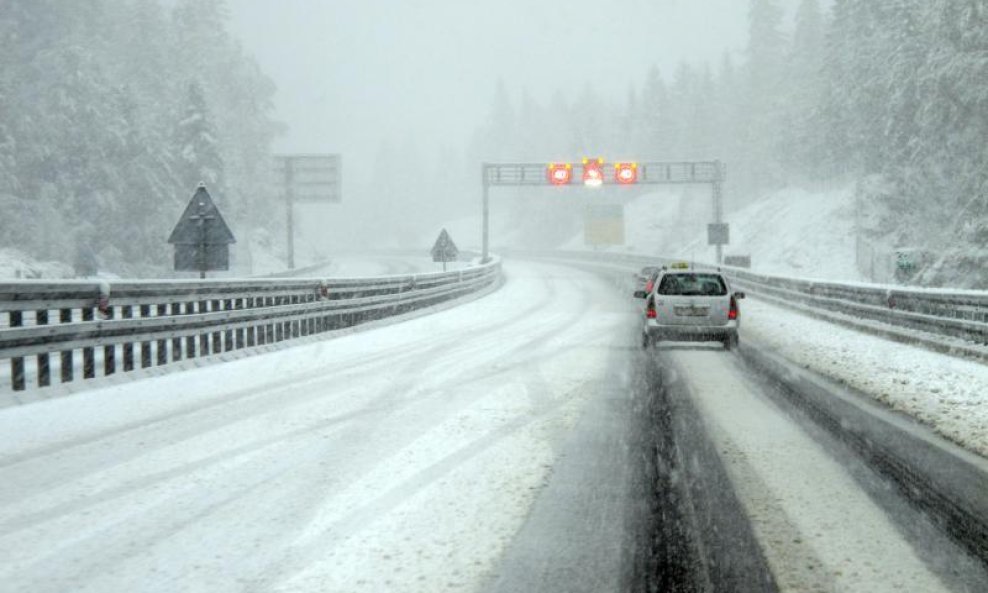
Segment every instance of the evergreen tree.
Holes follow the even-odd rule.
[[[496,84],[494,96],[486,132],[485,145],[486,152],[485,160],[501,161],[510,160],[515,156],[514,144],[517,138],[516,129],[516,114],[507,87],[503,80],[499,79]]]
[[[273,220],[268,211],[253,212],[250,200],[258,204],[272,138],[280,128],[271,120],[273,85],[241,51],[225,30],[228,17],[223,3],[210,0],[179,0],[170,19],[158,0],[8,0],[0,3],[0,187],[18,220],[0,226],[0,247],[14,242],[37,257],[63,257],[77,245],[85,245],[121,273],[141,273],[147,264],[163,266],[167,248],[162,235],[199,180],[220,184],[210,191],[230,201],[229,176],[235,176],[237,188],[252,188],[237,194],[236,206],[225,211],[234,226]],[[176,81],[199,80],[198,97],[190,97],[189,87]]]
[[[202,88],[198,82],[190,82],[187,88],[187,101],[183,116],[176,129],[175,142],[178,161],[177,174],[182,187],[190,195],[194,192],[199,183],[205,183],[218,207],[223,208],[224,180],[224,166],[210,114]]]
[[[852,106],[846,87],[852,82],[850,72],[853,67],[853,49],[850,40],[851,19],[850,0],[834,0],[831,19],[825,36],[824,75],[823,91],[821,101],[822,117],[824,129],[824,168],[823,175],[831,177],[848,177],[857,164],[852,149],[852,129],[853,125]]]
[[[640,131],[643,136],[640,144],[645,154],[649,154],[651,158],[664,158],[670,151],[670,143],[672,106],[667,86],[657,66],[652,65],[647,74],[642,93],[641,110],[641,126]]]
[[[747,150],[738,155],[738,166],[750,170],[758,188],[772,187],[783,178],[775,145],[781,126],[781,92],[784,73],[784,64],[786,44],[781,28],[783,13],[775,0],[751,0],[749,12],[749,38],[747,50],[746,76],[747,80],[746,91],[747,95],[744,100],[747,126],[742,135]]]
[[[981,248],[988,247],[988,144],[984,141],[988,136],[988,64],[988,0],[939,0],[932,3],[925,15],[930,24],[934,41],[925,67],[921,73],[923,99],[920,117],[924,133],[924,141],[920,149],[925,158],[937,165],[926,169],[948,191],[936,197],[951,215],[944,231],[947,236],[960,236]]]
[[[806,180],[820,173],[824,154],[821,97],[824,93],[824,66],[825,34],[823,17],[818,0],[802,0],[796,13],[796,23],[791,46],[785,68],[785,101],[781,113],[782,120],[778,154],[785,171]]]
[[[590,84],[585,84],[577,99],[572,106],[570,125],[572,142],[570,150],[570,154],[584,155],[588,157],[599,157],[606,151],[605,141],[606,135],[606,121],[604,103]]]
[[[7,122],[12,121],[11,102],[6,87],[7,83],[0,73],[0,193],[11,195],[18,191],[18,183],[16,175],[16,146],[14,138]]]

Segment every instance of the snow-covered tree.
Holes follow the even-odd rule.
[[[777,141],[782,119],[782,95],[786,49],[786,40],[782,28],[783,13],[776,0],[750,0],[748,18],[749,38],[745,56],[743,84],[738,90],[741,95],[740,101],[743,106],[743,118],[739,123],[739,137],[745,149],[733,155],[733,169],[745,171],[747,177],[744,193],[777,185],[783,178],[777,152]]]
[[[17,206],[4,211],[17,213],[0,225],[0,246],[14,243],[38,257],[65,257],[77,245],[85,245],[103,259],[119,265],[118,273],[144,273],[150,264],[162,272],[167,256],[166,234],[182,203],[201,179],[211,176],[187,171],[194,167],[226,173],[228,187],[232,161],[236,165],[237,187],[259,187],[258,177],[271,169],[266,160],[277,125],[271,120],[273,87],[226,31],[227,17],[222,2],[185,0],[174,3],[174,19],[159,0],[6,0],[0,3],[0,185]],[[191,126],[188,80],[209,80],[200,89],[207,101],[201,113],[214,113],[212,151],[198,145],[192,153],[182,153],[176,139],[180,121]],[[246,196],[224,214],[238,228],[248,219],[272,219],[246,205]],[[192,181],[178,179],[182,170]]]
[[[653,64],[647,72],[641,98],[641,107],[640,128],[641,140],[639,144],[650,158],[660,158],[669,152],[672,108],[667,85],[658,67]]]
[[[175,141],[177,160],[177,174],[183,188],[187,188],[187,193],[191,195],[199,183],[205,183],[218,206],[222,208],[225,185],[224,166],[210,112],[201,85],[194,81],[188,84],[186,105],[183,115],[176,128]]]
[[[780,112],[781,124],[778,152],[786,175],[804,180],[820,173],[824,155],[823,137],[825,129],[822,118],[821,100],[825,85],[824,78],[825,32],[823,16],[818,0],[802,0],[798,8],[791,46],[785,66],[784,97],[785,102]]]

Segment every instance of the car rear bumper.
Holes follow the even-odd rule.
[[[735,320],[725,325],[719,326],[668,325],[661,325],[650,322],[645,326],[645,333],[654,341],[662,340],[677,341],[722,341],[727,338],[736,337],[738,333],[738,324]]]

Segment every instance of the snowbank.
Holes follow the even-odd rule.
[[[930,351],[921,347],[902,344],[808,317],[752,298],[742,306],[742,339],[765,345],[797,364],[854,388],[897,410],[916,418],[949,439],[988,458],[988,367],[980,363]]]
[[[75,274],[71,266],[62,262],[44,262],[38,261],[17,249],[7,248],[0,248],[0,278],[7,279],[50,279],[74,278]]]

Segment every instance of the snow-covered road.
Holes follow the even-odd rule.
[[[7,591],[419,591],[468,590],[487,578],[549,476],[557,447],[594,393],[596,383],[629,315],[625,301],[589,274],[557,267],[519,265],[508,268],[508,285],[493,295],[451,311],[326,342],[6,410],[0,416],[3,443],[0,466],[0,589]]]
[[[370,254],[366,255],[345,255],[333,257],[330,262],[323,266],[306,269],[300,276],[313,276],[342,277],[346,278],[357,277],[415,274],[438,272],[443,271],[443,265],[432,261],[428,255]],[[447,262],[447,269],[451,270],[469,266],[470,261]]]
[[[782,591],[880,591],[920,584],[923,591],[962,590],[980,575],[930,529],[906,533],[900,526],[916,517],[879,486],[870,491],[859,485],[867,471],[821,435],[795,422],[764,394],[773,388],[747,371],[742,358],[705,345],[669,346],[648,354],[637,349],[637,305],[629,296],[627,273],[601,273],[555,264],[508,261],[503,289],[460,307],[390,326],[225,363],[0,410],[0,591],[209,591],[388,592],[489,591],[625,591],[655,540],[642,541],[637,524],[655,520],[649,497],[663,498],[648,476],[667,462],[654,454],[662,435],[643,411],[660,390],[681,390],[693,403],[715,453],[759,544],[743,554],[763,555]],[[725,530],[745,530],[740,525],[703,525],[708,537],[728,539]],[[716,473],[685,450],[685,471]],[[678,472],[666,485],[677,489]]]

